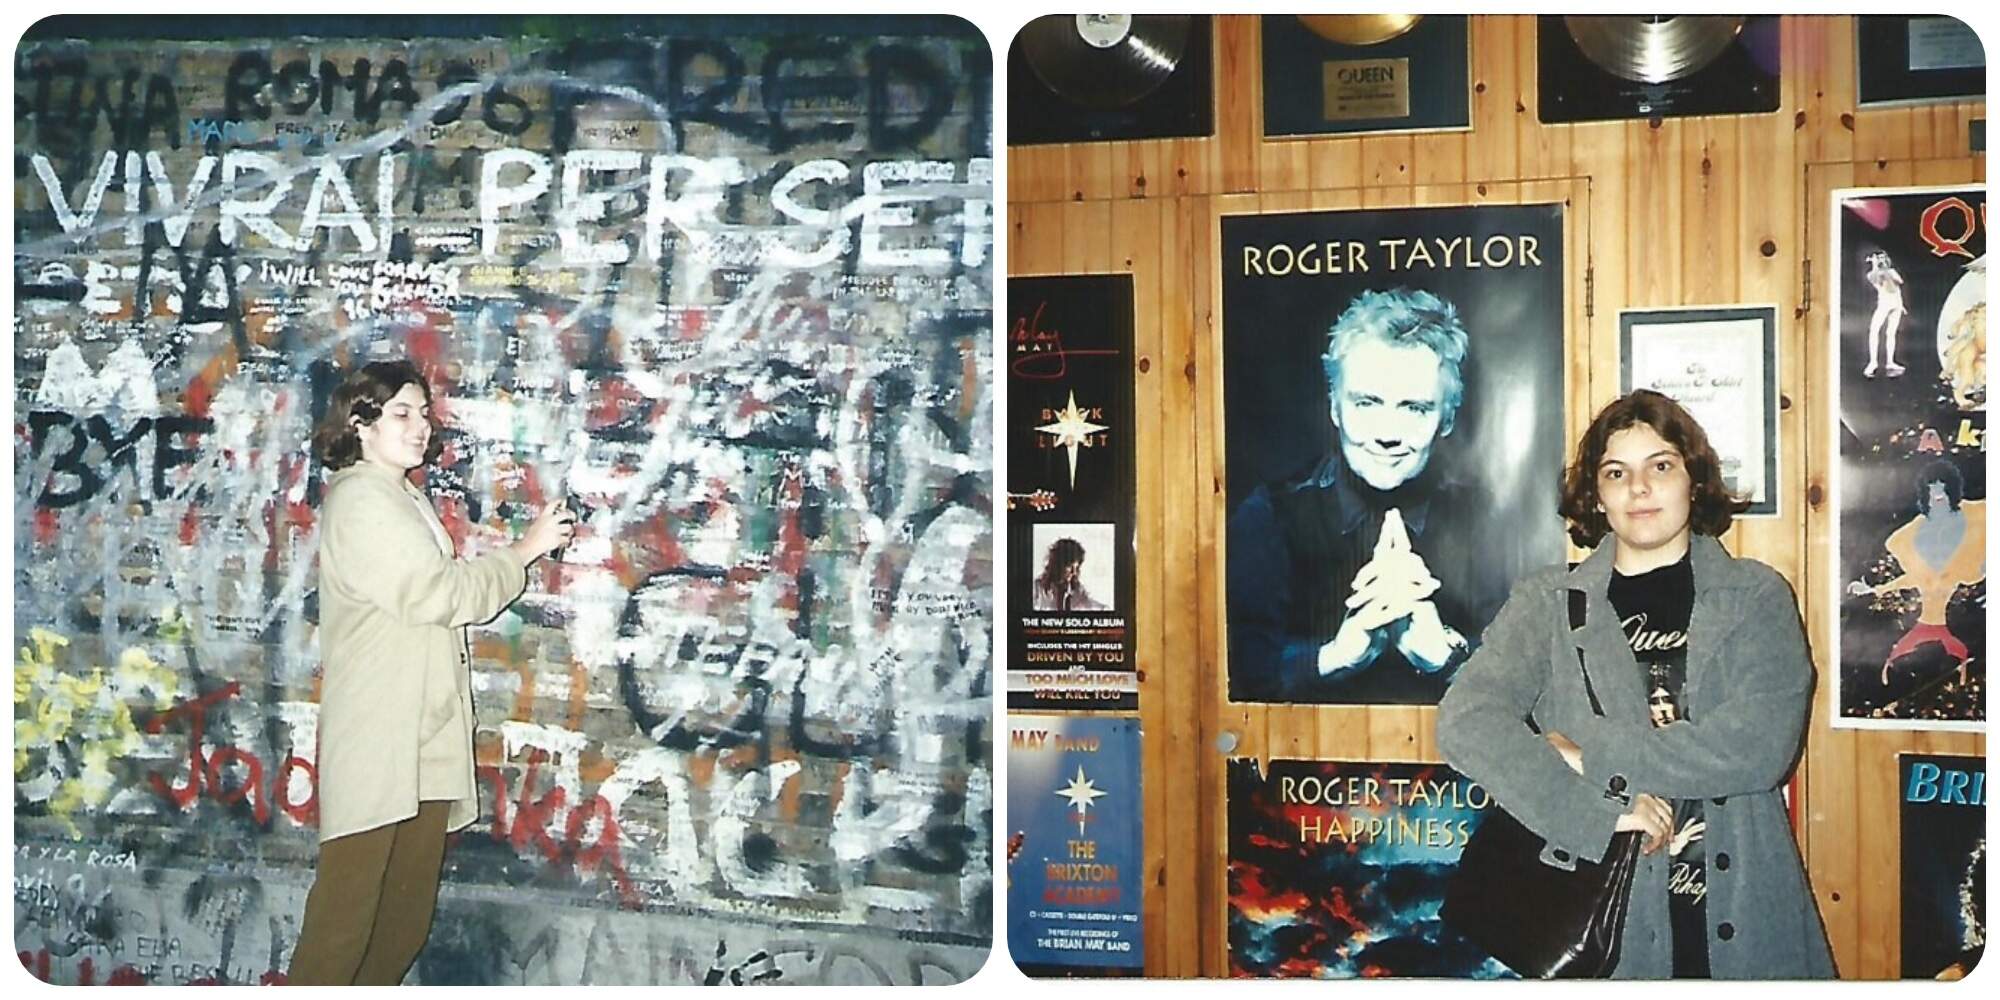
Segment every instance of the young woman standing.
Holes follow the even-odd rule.
[[[336,390],[313,440],[315,453],[332,474],[324,496],[319,557],[320,640],[323,658],[317,762],[321,853],[288,978],[295,985],[394,985],[400,983],[427,938],[436,902],[446,833],[468,826],[479,813],[472,758],[473,719],[465,626],[493,619],[524,590],[526,566],[568,542],[574,519],[558,502],[549,504],[512,545],[462,561],[429,502],[407,475],[439,454],[427,383],[408,362],[377,362],[358,369]]]
[[[1592,420],[1565,475],[1560,508],[1575,542],[1596,551],[1575,568],[1554,567],[1523,577],[1440,703],[1437,742],[1448,762],[1489,789],[1495,802],[1548,843],[1541,862],[1558,867],[1602,859],[1616,831],[1645,834],[1613,978],[1822,978],[1835,972],[1821,919],[1792,834],[1782,791],[1800,751],[1815,678],[1793,594],[1783,577],[1761,562],[1732,557],[1717,540],[1738,507],[1723,485],[1719,461],[1700,425],[1671,399],[1642,389],[1612,403]],[[1567,609],[1572,600],[1583,604],[1583,627],[1572,634]]]

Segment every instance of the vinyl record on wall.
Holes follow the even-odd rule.
[[[1539,119],[1545,123],[1773,112],[1779,103],[1779,18],[1774,15],[1732,16],[1542,16],[1538,20]]]
[[[1208,17],[1181,15],[1049,15],[1036,18],[1018,32],[1008,54],[1010,145],[1203,136],[1213,134],[1211,30]]]

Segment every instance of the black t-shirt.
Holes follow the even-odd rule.
[[[1686,700],[1687,636],[1694,594],[1691,561],[1687,555],[1674,564],[1631,576],[1613,573],[1608,594],[1644,676],[1652,721],[1656,727],[1690,719]],[[1706,873],[1703,814],[1700,799],[1674,800],[1674,838],[1669,846],[1671,873],[1669,884],[1675,978],[1707,978],[1710,974],[1705,913]]]

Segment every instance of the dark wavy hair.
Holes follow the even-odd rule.
[[[1580,547],[1595,547],[1611,529],[1602,510],[1595,477],[1610,438],[1619,431],[1644,423],[1680,452],[1691,478],[1690,521],[1693,532],[1716,537],[1728,530],[1734,515],[1748,508],[1748,500],[1730,495],[1721,474],[1721,463],[1701,425],[1674,400],[1659,393],[1641,389],[1613,401],[1597,413],[1578,444],[1575,461],[1563,472],[1559,513],[1567,520],[1569,537]]]
[[[381,416],[383,406],[407,385],[414,384],[422,390],[427,404],[432,400],[430,387],[416,367],[407,361],[372,362],[350,373],[334,391],[325,414],[314,431],[311,444],[314,456],[329,469],[341,469],[362,458],[360,440],[351,422],[357,419],[363,425],[370,425]],[[433,418],[432,430],[423,459],[427,465],[439,457],[442,447],[440,429]]]
[[[1950,509],[1955,511],[1960,509],[1964,492],[1964,479],[1962,473],[1948,461],[1936,460],[1924,467],[1917,479],[1918,492],[1917,509],[1919,513],[1927,513],[1929,508],[1929,488],[1932,483],[1941,484],[1946,491]]]
[[[1062,571],[1069,566],[1081,563],[1086,555],[1082,545],[1073,538],[1062,537],[1052,544],[1047,553],[1043,570],[1038,579],[1038,583],[1045,589],[1053,589],[1060,580]]]

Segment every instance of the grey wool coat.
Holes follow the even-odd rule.
[[[1712,975],[1720,980],[1829,978],[1835,973],[1823,925],[1807,880],[1780,792],[1800,751],[1815,677],[1793,593],[1780,574],[1758,561],[1734,558],[1712,537],[1690,539],[1695,596],[1690,623],[1686,691],[1690,719],[1655,728],[1649,718],[1644,679],[1607,597],[1615,545],[1608,540],[1576,568],[1550,567],[1521,578],[1440,703],[1437,744],[1450,765],[1485,786],[1497,803],[1549,843],[1541,862],[1561,868],[1601,859],[1633,794],[1705,799],[1708,945]],[[1667,854],[1641,855],[1614,978],[1668,978],[1673,970]],[[1578,776],[1527,722],[1559,732],[1580,745],[1585,772]],[[1572,634],[1567,609],[1571,589],[1586,594],[1585,626]],[[1593,715],[1578,662],[1579,650],[1605,715]]]

